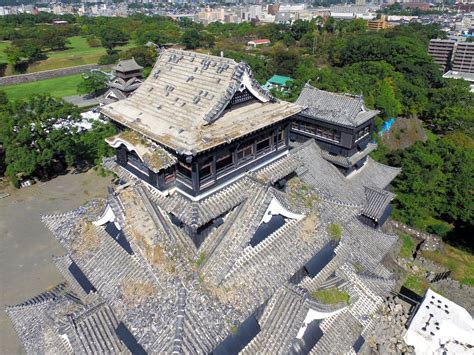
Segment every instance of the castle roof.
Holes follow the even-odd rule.
[[[6,309],[28,353],[57,352],[121,352],[135,348],[154,353],[210,353],[215,350],[242,349],[243,354],[309,351],[316,353],[348,353],[360,337],[369,334],[377,318],[372,316],[394,284],[391,274],[380,263],[397,238],[369,227],[358,220],[365,198],[363,186],[374,173],[388,171],[369,163],[355,176],[347,178],[319,154],[316,143],[312,142],[291,150],[286,160],[276,161],[234,182],[220,192],[198,202],[176,197],[177,193],[163,196],[150,186],[135,180],[110,191],[106,203],[98,201],[64,214],[44,216],[43,221],[66,250],[68,255],[54,259],[69,284],[64,291],[43,295],[30,302]],[[298,280],[293,277],[330,243],[334,243],[328,229],[333,222],[340,224],[342,232],[340,243],[332,249],[334,256],[320,267],[320,271]],[[189,235],[169,217],[180,210],[185,211],[178,218],[187,224],[204,224],[216,216],[224,216],[222,224],[212,228],[200,246],[194,245]],[[311,300],[310,293],[328,285],[338,285],[350,294],[351,304],[338,305],[337,310]],[[274,214],[273,204],[286,216],[284,224],[254,246],[250,242],[268,214]],[[285,192],[272,188],[269,183],[287,174],[290,164],[300,177],[289,181]],[[109,158],[104,165],[125,180],[132,175]],[[355,197],[363,200],[348,202],[337,199],[341,189],[356,189]],[[391,177],[383,176],[381,180],[371,179],[374,186],[385,186]],[[358,263],[366,271],[355,273],[352,263]],[[315,178],[332,170],[326,180]],[[95,288],[84,287],[83,277]],[[133,137],[124,137],[136,145]],[[127,240],[127,248],[119,239]],[[318,327],[317,336],[312,332]]]
[[[120,60],[117,65],[112,68],[113,70],[121,72],[137,71],[143,69],[143,67],[139,65],[138,64],[133,57],[132,59],[126,60]]]
[[[362,97],[348,94],[340,94],[329,92],[316,88],[306,83],[296,102],[296,104],[306,107],[301,113],[324,121],[336,124],[355,128],[366,122],[381,111],[366,108]]]
[[[302,110],[298,105],[277,100],[261,88],[254,78],[248,65],[242,62],[238,63],[231,59],[184,51],[170,49],[161,52],[151,73],[141,86],[127,99],[102,107],[102,113],[125,126],[182,154],[194,155],[200,152],[233,140],[282,120]],[[250,94],[255,100],[228,108],[233,96],[246,93]]]

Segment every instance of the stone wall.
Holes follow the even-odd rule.
[[[22,83],[31,82],[65,76],[82,73],[92,69],[104,69],[111,68],[113,65],[107,65],[87,64],[89,65],[84,65],[66,68],[44,71],[33,73],[17,75],[10,76],[0,77],[0,86],[13,85]]]

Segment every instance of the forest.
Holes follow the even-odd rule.
[[[427,139],[412,142],[408,148],[394,149],[386,146],[380,136],[373,135],[380,147],[372,156],[381,162],[402,168],[402,172],[393,183],[392,189],[397,195],[394,205],[394,219],[449,239],[472,235],[474,204],[473,199],[474,153],[473,132],[474,110],[474,97],[466,81],[442,78],[442,73],[426,51],[430,38],[442,38],[446,35],[435,25],[412,24],[375,32],[368,31],[364,20],[339,21],[317,18],[310,22],[298,20],[289,25],[275,24],[228,24],[214,23],[206,26],[186,20],[176,21],[167,18],[136,15],[125,18],[93,18],[64,16],[69,23],[59,31],[50,31],[49,15],[26,16],[6,16],[0,20],[0,39],[12,41],[7,53],[11,63],[33,60],[49,46],[61,47],[70,36],[86,36],[90,43],[106,48],[106,54],[100,59],[100,63],[113,63],[119,58],[135,58],[139,64],[149,68],[153,65],[157,53],[148,44],[152,42],[158,45],[175,46],[233,58],[237,61],[245,61],[251,66],[258,81],[263,83],[273,74],[288,75],[294,79],[287,90],[274,93],[281,99],[295,101],[304,83],[308,82],[319,88],[336,92],[362,94],[368,107],[380,110],[377,125],[379,130],[385,120],[395,117],[421,120]],[[47,167],[53,157],[61,157],[69,166],[79,159],[95,160],[107,150],[97,138],[106,133],[109,127],[102,126],[84,135],[52,131],[47,133],[36,124],[59,114],[75,116],[74,108],[51,98],[36,98],[29,101],[4,103],[0,110],[0,141],[4,146],[8,176],[30,176]],[[256,49],[246,48],[247,40],[266,37],[273,43],[269,46]],[[117,54],[115,47],[133,41],[133,47]],[[45,142],[53,133],[63,137],[50,143]],[[47,40],[52,32],[63,39]],[[36,126],[34,133],[26,129],[33,121]],[[398,131],[397,135],[402,137],[406,132]],[[20,125],[22,134],[17,134]]]

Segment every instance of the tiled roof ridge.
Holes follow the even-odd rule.
[[[377,110],[371,110],[366,107],[362,95],[358,95],[347,93],[336,93],[324,90],[314,87],[310,84],[306,82],[295,104],[306,106],[306,109],[301,113],[312,115],[322,120],[326,120],[348,126],[357,127],[380,112]],[[337,117],[333,117],[335,108],[330,106],[337,105]],[[318,96],[326,98],[321,103],[316,97]]]

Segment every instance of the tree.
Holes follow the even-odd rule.
[[[2,106],[8,104],[9,101],[7,96],[5,92],[0,90],[0,106]]]
[[[96,71],[92,71],[86,74],[83,74],[82,78],[83,80],[79,84],[77,88],[79,93],[84,94],[97,95],[104,92],[108,87],[108,77],[104,73]]]
[[[0,107],[0,137],[5,155],[6,173],[14,182],[22,178],[38,177],[44,179],[50,177],[59,166],[63,168],[73,166],[77,161],[84,160],[97,163],[103,155],[107,155],[111,152],[106,146],[104,138],[115,134],[115,129],[110,123],[94,122],[91,130],[84,132],[79,131],[76,124],[82,120],[78,108],[61,100],[46,96],[34,96],[28,99],[8,103]]]
[[[113,26],[103,26],[99,31],[98,38],[100,39],[102,46],[110,52],[112,52],[115,47],[122,44],[127,44],[129,37],[124,31],[117,27]]]
[[[199,33],[196,29],[192,28],[190,29],[186,29],[182,36],[181,41],[182,42],[186,49],[196,49],[200,44],[200,37]]]

